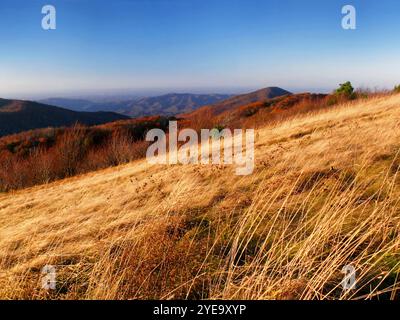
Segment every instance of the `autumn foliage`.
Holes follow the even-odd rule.
[[[168,123],[168,119],[160,117],[148,117],[137,120],[117,122],[101,126],[87,127],[79,125],[69,128],[51,128],[31,131],[0,138],[0,191],[6,191],[28,187],[100,169],[125,163],[144,156],[148,145],[144,138],[147,131],[151,128],[165,128]]]

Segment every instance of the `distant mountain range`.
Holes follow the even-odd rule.
[[[7,135],[39,128],[70,126],[78,122],[85,125],[93,125],[102,124],[119,120],[129,119],[129,117],[119,114],[111,112],[77,112],[53,106],[30,101],[14,100],[0,99],[0,136]]]
[[[211,117],[224,116],[225,112],[232,111],[240,107],[257,102],[262,102],[281,96],[292,95],[289,91],[276,87],[269,87],[251,93],[234,96],[219,94],[169,94],[161,96],[135,99],[129,101],[101,102],[92,102],[88,100],[57,98],[43,100],[42,103],[29,101],[0,99],[0,136],[7,135],[29,130],[50,127],[60,127],[69,126],[79,123],[89,126],[130,119],[130,117],[138,118],[152,115],[169,116],[178,115],[184,118],[189,118],[202,114],[206,120],[209,113]]]
[[[231,95],[223,94],[206,94],[172,93],[164,95],[151,97],[140,97],[128,100],[118,100],[102,102],[82,99],[52,98],[39,101],[39,102],[66,108],[77,111],[110,111],[115,112],[132,117],[140,117],[154,115],[171,116],[182,113],[187,113],[195,110],[203,106],[213,104],[231,97]]]

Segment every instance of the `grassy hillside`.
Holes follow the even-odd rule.
[[[400,95],[393,95],[356,102],[305,115],[259,129],[256,135],[256,166],[252,176],[235,176],[233,167],[195,165],[151,166],[143,160],[33,188],[0,195],[0,298],[79,298],[123,299],[128,298],[213,298],[276,299],[385,298],[399,298],[400,230]],[[57,268],[57,291],[41,290],[41,268],[48,263]],[[342,292],[342,267],[351,263],[357,270],[357,289]]]

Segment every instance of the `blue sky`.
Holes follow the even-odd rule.
[[[233,92],[272,86],[278,86],[295,91],[329,91],[342,81],[351,80],[355,86],[389,88],[400,81],[400,1],[396,0],[219,0],[117,0],[110,1],[92,0],[1,0],[0,5],[0,97],[52,96],[115,92],[121,90],[136,92],[154,91]],[[44,31],[41,27],[41,7],[47,4],[55,5],[57,12],[57,30]],[[357,30],[344,30],[341,26],[341,7],[351,3],[357,10]]]

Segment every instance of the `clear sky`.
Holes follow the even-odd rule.
[[[107,92],[118,89],[142,91],[146,90],[224,92],[246,88],[260,88],[268,86],[278,86],[295,91],[328,91],[343,81],[351,80],[355,86],[384,87],[390,88],[400,80],[400,1],[396,0],[127,0],[98,0],[0,0],[0,97],[44,96]],[[347,4],[355,5],[357,12],[357,30],[344,30],[341,26],[341,7]],[[44,31],[41,26],[42,5],[53,4],[57,11],[57,30]]]

